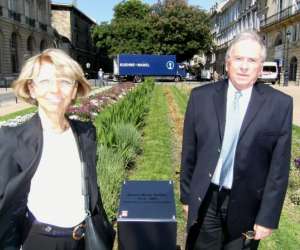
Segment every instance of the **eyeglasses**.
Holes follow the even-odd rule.
[[[250,230],[244,233],[242,233],[242,234],[246,240],[250,240],[254,239],[255,235],[255,231]]]
[[[69,90],[75,85],[76,81],[71,79],[65,78],[55,78],[53,79],[44,79],[40,80],[36,79],[32,79],[34,84],[39,87],[44,88],[46,88],[51,87],[54,82],[54,80],[56,84],[59,85],[60,88],[67,90]]]

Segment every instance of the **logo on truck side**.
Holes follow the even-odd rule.
[[[120,67],[148,67],[149,69],[150,65],[149,63],[148,63],[120,63]]]
[[[169,70],[173,70],[175,65],[173,61],[168,61],[166,64],[167,69]]]

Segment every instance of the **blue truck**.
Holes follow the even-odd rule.
[[[125,78],[128,80],[132,80],[135,82],[142,82],[144,77],[149,76],[155,77],[161,79],[168,79],[176,81],[180,81],[186,77],[186,72],[185,65],[177,63],[175,55],[160,55],[138,54],[119,54],[114,60],[114,75],[118,78]]]

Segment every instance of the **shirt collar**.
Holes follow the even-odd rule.
[[[236,91],[239,91],[239,90],[236,89],[232,83],[230,79],[228,81],[228,94],[229,94],[233,96]],[[249,88],[242,90],[240,90],[241,94],[242,92],[242,97],[250,97],[250,96],[252,92],[253,86],[250,86]]]

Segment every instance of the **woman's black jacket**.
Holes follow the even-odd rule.
[[[40,161],[43,145],[43,136],[41,122],[37,113],[32,118],[20,126],[14,127],[4,127],[0,128],[0,217],[0,249],[19,249],[21,244],[21,230],[23,221],[25,217],[27,200],[28,195],[30,188],[31,180],[35,172]],[[90,195],[90,200],[92,211],[98,210],[103,208],[100,195],[98,191],[96,169],[96,133],[95,128],[91,122],[85,122],[69,120],[70,124],[75,136],[78,138],[79,149],[82,153],[82,157],[86,164],[89,182],[88,186]],[[61,159],[62,164],[64,164],[64,152],[62,151],[57,157]],[[68,176],[66,176],[66,185],[68,185]],[[47,193],[44,198],[47,199]]]

